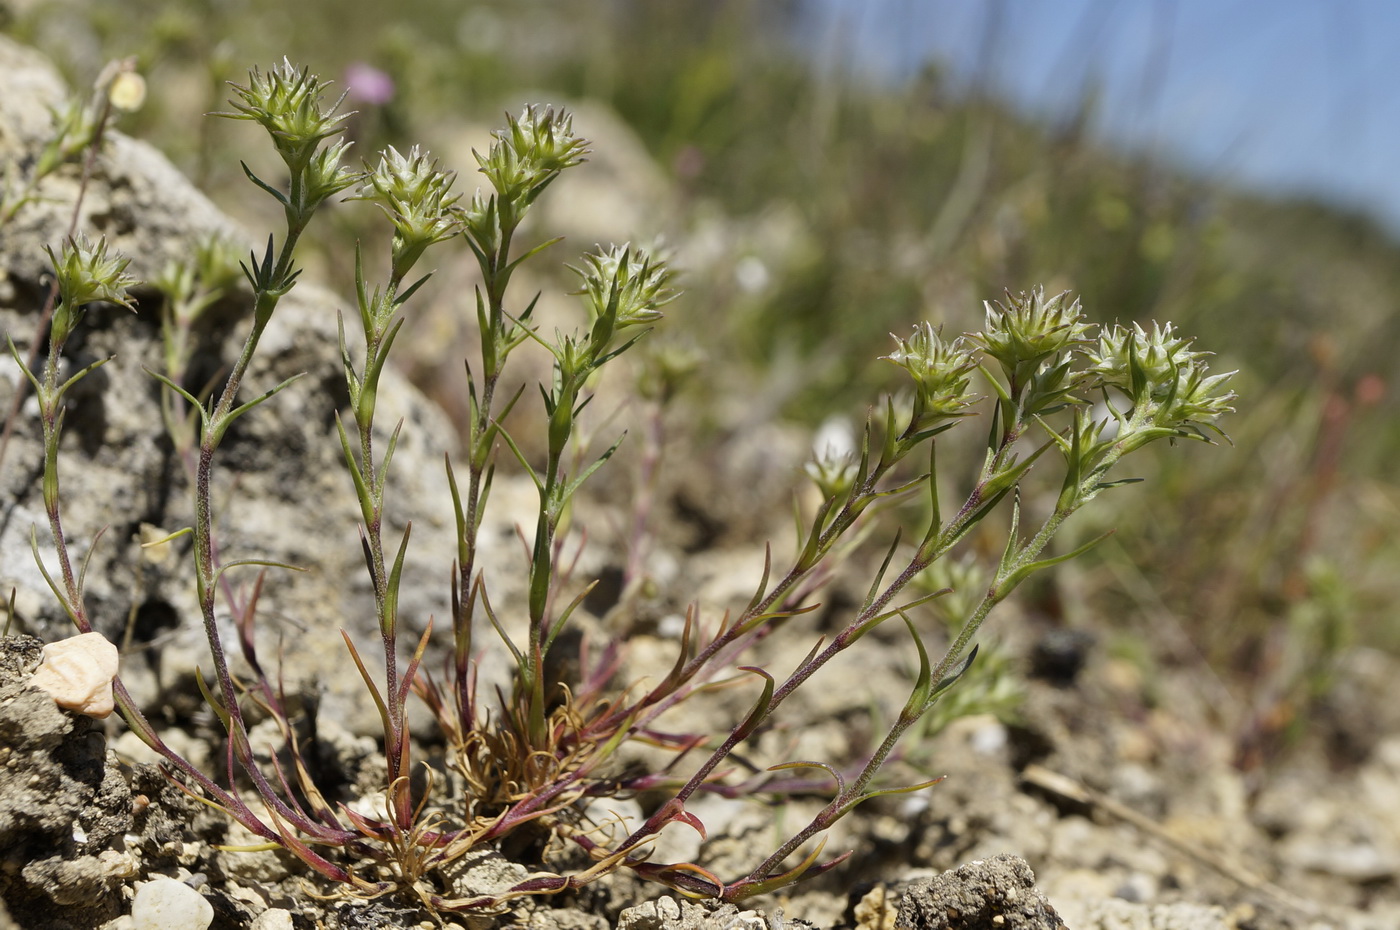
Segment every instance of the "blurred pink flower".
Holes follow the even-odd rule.
[[[384,71],[363,62],[354,62],[347,66],[345,73],[345,82],[349,99],[373,105],[382,105],[391,101],[395,93],[395,85],[393,79]]]

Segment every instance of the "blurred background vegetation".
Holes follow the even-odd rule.
[[[1038,285],[1077,292],[1095,321],[1171,320],[1217,354],[1214,371],[1238,369],[1239,414],[1225,422],[1234,450],[1189,446],[1138,464],[1151,482],[1084,516],[1081,538],[1098,531],[1093,516],[1128,529],[1033,598],[1052,623],[1095,630],[1114,650],[1147,664],[1199,664],[1221,696],[1221,717],[1238,731],[1242,765],[1258,765],[1326,711],[1329,692],[1355,647],[1400,651],[1400,539],[1394,351],[1400,344],[1400,251],[1372,220],[1310,202],[1262,199],[1187,176],[1156,160],[1106,150],[1085,131],[1095,102],[1086,95],[1078,118],[1038,122],[947,76],[935,62],[901,83],[865,83],[799,46],[797,0],[574,0],[436,0],[305,2],[278,0],[10,1],[5,28],[50,54],[81,89],[111,57],[135,56],[151,87],[147,105],[122,128],[157,145],[235,216],[247,217],[246,186],[237,163],[250,146],[242,124],[200,116],[226,107],[224,82],[287,58],[344,83],[354,66],[370,66],[392,81],[392,91],[351,81],[358,152],[422,141],[461,172],[465,191],[475,188],[466,136],[480,149],[503,111],[529,99],[585,107],[577,125],[605,163],[619,141],[595,136],[610,111],[634,134],[660,187],[643,185],[629,166],[612,163],[614,183],[640,203],[646,235],[666,235],[688,273],[665,337],[689,341],[728,366],[723,381],[770,401],[774,417],[811,428],[835,413],[857,413],[892,382],[893,369],[873,361],[890,348],[889,335],[927,317],[956,332],[980,326],[981,300]],[[349,210],[338,216],[326,263],[363,230]],[[561,261],[592,243],[572,242]]]

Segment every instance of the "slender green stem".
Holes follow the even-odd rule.
[[[1055,509],[1026,544],[1017,546],[1014,557],[1000,567],[996,577],[932,673],[925,687],[932,698],[922,707],[902,712],[858,775],[820,813],[749,874],[748,881],[759,881],[769,876],[804,843],[827,828],[864,797],[875,774],[885,765],[904,733],[935,705],[941,684],[953,670],[993,609],[1015,589],[1018,571],[1034,563],[1064,523],[1094,492],[1100,480],[1127,450],[1128,442],[1121,440],[1108,449],[1101,460],[1082,481],[1070,506]],[[877,601],[881,610],[893,594],[944,552],[959,534],[958,525],[976,506],[976,492],[958,514],[937,536],[945,544],[925,565],[923,558],[916,558]],[[825,651],[775,692],[769,711],[839,649],[840,636]],[[1142,426],[1142,417],[1133,417],[1124,428],[1125,435]],[[868,609],[848,629],[854,628],[873,615]],[[1000,462],[1009,443],[1004,443],[994,460]]]
[[[80,631],[86,633],[91,629],[71,561],[62,525],[59,487],[58,448],[61,430],[61,404],[59,380],[59,361],[63,348],[63,342],[51,345],[44,369],[40,402],[44,458],[42,494],[60,566],[71,614]]]
[[[193,529],[194,555],[197,591],[203,623],[223,701],[237,732],[230,734],[236,745],[244,739],[245,731],[232,676],[229,670],[216,618],[217,578],[212,497],[212,476],[216,452],[233,415],[237,394],[264,331],[281,296],[282,291],[263,291],[255,295],[253,326],[202,431],[195,471],[195,519]],[[290,232],[284,244],[271,280],[281,282],[289,277],[297,236]]]
[[[458,597],[453,619],[459,658],[456,669],[455,692],[457,712],[465,731],[474,727],[475,711],[468,663],[473,631],[476,589],[475,580],[479,529],[482,519],[482,496],[485,490],[485,477],[493,459],[495,404],[494,399],[508,349],[505,337],[504,293],[510,276],[503,270],[508,267],[515,225],[502,223],[499,247],[481,263],[487,297],[486,332],[480,333],[482,366],[474,420],[469,426],[468,477],[460,524],[457,585]]]

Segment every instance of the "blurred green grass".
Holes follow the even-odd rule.
[[[354,128],[362,153],[497,120],[502,107],[524,95],[550,102],[598,101],[614,109],[638,135],[677,193],[665,223],[678,243],[704,233],[721,238],[717,257],[689,276],[670,325],[737,372],[737,381],[778,393],[783,417],[807,425],[859,408],[892,383],[890,370],[872,360],[889,349],[888,333],[929,317],[955,331],[976,328],[982,299],[1040,284],[1079,293],[1090,317],[1099,321],[1170,320],[1218,354],[1214,370],[1240,369],[1238,413],[1224,424],[1236,448],[1156,456],[1151,482],[1096,512],[1127,530],[1043,598],[1079,604],[1065,619],[1148,641],[1160,662],[1207,661],[1235,696],[1239,727],[1284,707],[1298,720],[1325,694],[1336,658],[1355,643],[1400,652],[1397,531],[1395,350],[1400,343],[1400,248],[1371,221],[1314,203],[1254,197],[1184,176],[1163,165],[1101,149],[1084,135],[1093,101],[1067,126],[1038,125],[989,100],[953,93],[935,66],[901,87],[869,87],[817,67],[789,42],[794,3],[614,0],[569,3],[414,0],[394,6],[357,0],[288,4],[275,0],[135,0],[106,4],[43,0],[10,7],[8,30],[51,54],[80,88],[112,57],[135,55],[151,84],[150,102],[125,128],[161,147],[222,203],[242,197],[237,125],[199,115],[225,106],[223,82],[286,57],[334,78],[356,61],[391,75],[397,93],[385,106],[362,106]],[[338,233],[347,239],[364,233],[347,218]],[[474,165],[458,164],[468,191]]]

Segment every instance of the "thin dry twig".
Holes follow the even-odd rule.
[[[1302,898],[1261,877],[1245,867],[1214,852],[1177,837],[1150,818],[1068,776],[1050,770],[1032,763],[1021,774],[1027,783],[1080,804],[1084,804],[1125,822],[1191,859],[1214,870],[1243,887],[1263,894],[1289,909],[1310,917],[1328,916],[1327,910],[1316,902]]]

